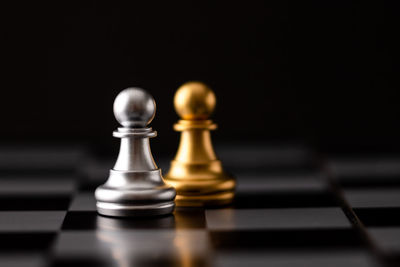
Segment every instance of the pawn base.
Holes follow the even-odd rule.
[[[218,194],[206,195],[197,196],[195,195],[180,195],[178,194],[175,200],[176,201],[176,205],[180,207],[217,207],[226,206],[232,203],[234,198],[234,192],[222,192]]]
[[[204,164],[184,163],[177,161],[172,161],[170,171],[165,177],[165,181],[174,187],[177,191],[176,202],[176,206],[195,207],[229,205],[233,200],[236,183],[234,178],[229,174],[223,171],[220,161],[214,160]]]
[[[176,193],[175,189],[171,186],[164,183],[160,169],[145,171],[121,171],[112,169],[106,183],[98,187],[95,192],[98,213],[106,216],[125,217],[157,216],[172,213],[175,205],[174,200]]]
[[[166,215],[172,213],[174,209],[175,205],[173,201],[172,202],[141,205],[118,204],[114,203],[101,202],[97,201],[97,210],[99,214],[107,216],[118,217],[136,217],[157,216]]]

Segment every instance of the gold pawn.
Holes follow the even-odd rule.
[[[175,110],[181,118],[174,126],[175,130],[181,132],[180,144],[177,153],[165,178],[166,182],[174,186],[177,192],[176,202],[177,206],[217,206],[231,203],[234,197],[235,181],[233,177],[224,171],[221,163],[217,158],[214,151],[211,140],[210,131],[216,129],[217,125],[208,119],[215,107],[216,103],[216,99],[212,90],[204,84],[200,82],[189,82],[182,85],[175,94],[174,99]]]

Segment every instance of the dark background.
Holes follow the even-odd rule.
[[[160,133],[153,141],[153,149],[162,152],[175,151],[179,137],[172,129],[172,125],[178,118],[173,108],[173,94],[184,81],[200,80],[210,84],[217,96],[217,108],[213,117],[220,129],[213,134],[215,142],[258,142],[282,140],[301,140],[323,150],[400,150],[400,140],[398,62],[399,9],[396,1],[281,1],[199,2],[141,1],[119,2],[114,1],[40,2],[33,1],[3,4],[0,10],[2,54],[1,102],[0,107],[2,125],[0,135],[2,142],[9,143],[47,142],[86,143],[105,148],[115,147],[118,143],[110,134],[118,126],[112,114],[112,104],[119,91],[132,85],[146,88],[156,98],[158,109],[152,127]]]

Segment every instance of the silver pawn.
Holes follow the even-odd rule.
[[[118,122],[123,126],[113,132],[113,136],[121,139],[119,155],[114,167],[110,171],[109,177],[105,184],[101,185],[96,189],[95,196],[97,200],[97,212],[103,215],[120,217],[127,216],[145,216],[162,215],[171,213],[175,207],[174,200],[176,195],[176,191],[172,186],[165,184],[160,170],[155,163],[150,148],[149,139],[156,136],[157,132],[146,126],[152,121],[155,115],[156,105],[154,98],[145,90],[138,88],[128,88],[119,93],[114,102],[114,115]]]

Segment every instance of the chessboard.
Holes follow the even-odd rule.
[[[326,266],[400,266],[400,155],[386,155],[328,154],[318,153],[301,144],[224,144],[215,148],[225,168],[235,175],[237,182],[236,198],[232,205],[219,208],[177,208],[173,215],[151,218],[121,219],[101,216],[96,213],[94,189],[105,181],[113,164],[113,158],[99,157],[86,148],[77,146],[60,146],[0,147],[0,266],[193,266]],[[166,174],[169,164],[169,158],[155,158],[158,164]]]

